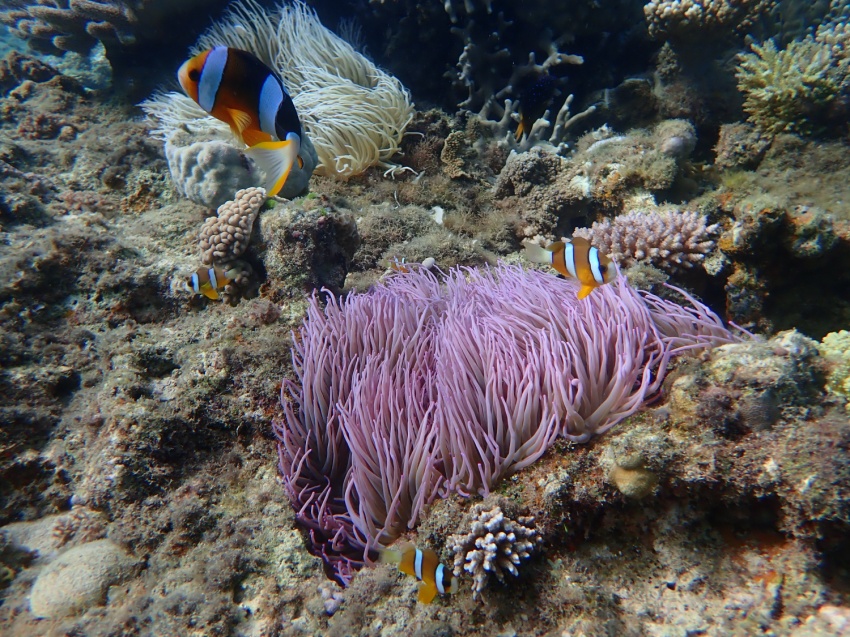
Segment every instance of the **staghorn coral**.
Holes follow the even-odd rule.
[[[208,10],[215,9],[221,2],[208,3],[201,0],[190,0],[177,3],[166,0],[12,0],[6,4],[8,9],[0,13],[0,23],[7,24],[14,35],[28,41],[33,48],[50,53],[74,52],[86,54],[100,41],[109,49],[131,46],[143,41],[162,38],[163,25],[179,16],[191,16],[195,9],[202,7]]]
[[[230,261],[242,255],[248,247],[254,222],[266,199],[266,190],[254,187],[237,191],[233,200],[221,205],[217,211],[217,216],[206,219],[199,236],[199,246],[202,252],[202,260],[205,265],[211,265],[215,262],[221,263]]]
[[[647,212],[633,211],[610,220],[606,219],[592,224],[591,228],[581,228],[574,231],[573,236],[587,239],[600,250],[608,255],[622,267],[630,267],[638,263],[648,263],[669,272],[675,272],[693,267],[694,263],[701,263],[716,243],[709,237],[719,229],[717,224],[707,225],[706,217],[696,212],[688,211],[681,212],[669,210],[664,212]]]
[[[522,561],[529,559],[542,542],[542,538],[536,530],[533,517],[519,517],[515,520],[507,517],[499,505],[489,508],[483,504],[477,504],[471,510],[470,514],[472,519],[469,532],[465,534],[452,534],[447,540],[454,557],[454,576],[459,577],[464,570],[473,576],[473,598],[477,598],[486,586],[488,574],[493,574],[504,584],[506,571],[515,577],[519,575],[518,567]]]
[[[306,134],[312,141],[318,156],[317,174],[346,178],[362,173],[371,166],[380,166],[392,172],[400,168],[390,160],[398,150],[405,129],[414,114],[409,94],[400,81],[380,69],[346,42],[324,27],[314,12],[302,2],[282,5],[273,15],[251,0],[246,0],[232,8],[224,20],[215,24],[197,43],[195,52],[218,44],[249,50],[279,73],[292,96]],[[230,139],[227,126],[204,113],[190,98],[178,93],[157,94],[141,106],[157,123],[153,133],[165,140],[186,124],[215,139]]]
[[[762,44],[752,43],[752,53],[742,54],[736,73],[738,88],[744,96],[744,109],[748,115],[748,120],[763,130],[775,134],[785,131],[806,134],[816,132],[823,127],[825,118],[837,115],[830,110],[850,88],[850,57],[843,46],[833,42],[827,34],[833,32],[818,30],[818,37],[809,36],[802,40],[797,40],[780,50],[771,39]]]
[[[683,351],[734,339],[709,310],[689,297],[690,309],[632,289],[622,280],[599,289],[585,302],[577,301],[575,282],[503,264],[494,269],[453,268],[443,284],[432,272],[417,267],[393,275],[365,294],[350,293],[344,304],[330,294],[324,312],[315,296],[311,299],[304,325],[293,339],[293,365],[299,381],[285,380],[282,387],[283,420],[275,423],[282,475],[299,520],[310,530],[314,553],[321,555],[344,583],[377,543],[387,543],[417,523],[422,507],[442,493],[488,493],[503,476],[526,467],[541,457],[559,435],[580,443],[606,431],[639,408],[661,384],[670,357]]]
[[[644,7],[644,13],[650,35],[655,38],[670,37],[690,37],[696,36],[709,37],[721,33],[734,30],[744,31],[752,24],[754,19],[769,9],[774,4],[773,0],[651,0]]]

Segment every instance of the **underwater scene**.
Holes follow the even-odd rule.
[[[4,637],[591,637],[850,636],[850,0],[0,0],[0,367],[0,634]]]

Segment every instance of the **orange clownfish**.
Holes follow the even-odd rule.
[[[219,290],[223,289],[230,282],[239,274],[239,270],[235,268],[225,271],[217,267],[211,267],[209,268],[200,268],[191,276],[187,282],[187,288],[191,291],[197,294],[201,294],[211,299],[216,300],[220,298]]]
[[[441,564],[436,553],[430,549],[420,550],[410,543],[402,543],[397,549],[381,549],[380,554],[380,562],[384,563],[397,564],[399,571],[415,577],[421,582],[418,594],[418,602],[427,604],[432,602],[438,592],[442,595],[457,593],[458,581],[452,572]]]
[[[576,237],[566,242],[560,241],[552,244],[545,248],[533,243],[525,243],[525,255],[528,260],[534,263],[549,264],[563,276],[575,278],[582,285],[577,295],[579,300],[585,298],[596,288],[612,281],[616,275],[616,270],[611,259],[607,255],[601,254],[597,248],[593,247],[587,239]]]
[[[185,93],[210,115],[228,124],[235,135],[249,147],[246,152],[267,175],[265,186],[268,196],[275,196],[283,186],[294,163],[304,164],[299,156],[301,140],[301,125],[293,102],[278,75],[251,53],[238,49],[219,46],[201,53],[185,62],[178,71],[178,79]]]

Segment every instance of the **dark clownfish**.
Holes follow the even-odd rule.
[[[616,270],[610,258],[591,245],[587,239],[576,237],[572,241],[564,242],[556,242],[545,248],[533,243],[525,243],[525,255],[528,260],[534,263],[549,264],[563,276],[577,279],[581,286],[577,296],[582,299],[589,295],[596,288],[612,281],[616,275]]]
[[[191,276],[187,282],[187,288],[191,291],[197,294],[201,294],[211,299],[216,300],[220,298],[219,290],[221,290],[235,278],[239,274],[239,270],[235,268],[226,271],[216,267],[200,268]]]
[[[178,71],[178,79],[186,94],[200,105],[207,113],[229,125],[234,134],[250,148],[246,152],[267,175],[266,191],[268,196],[275,196],[283,186],[294,163],[304,164],[299,157],[301,138],[301,126],[293,101],[286,91],[280,78],[258,58],[243,50],[221,46],[203,52],[184,63]]]
[[[458,581],[452,572],[441,564],[436,553],[430,549],[420,550],[410,543],[405,542],[393,549],[381,549],[380,554],[380,562],[385,563],[397,564],[399,571],[415,577],[421,582],[418,594],[418,602],[427,604],[431,603],[438,592],[442,595],[457,593]]]

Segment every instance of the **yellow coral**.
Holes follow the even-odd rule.
[[[828,359],[833,366],[827,380],[827,390],[835,394],[850,398],[850,333],[846,329],[841,331],[829,333],[823,338],[819,348],[821,355]]]

